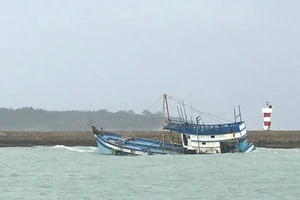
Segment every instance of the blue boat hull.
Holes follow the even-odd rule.
[[[253,143],[252,143],[248,144],[248,145],[246,149],[244,149],[243,153],[247,153],[252,152],[256,150],[256,148]]]
[[[175,154],[180,154],[182,153],[182,149],[178,144],[175,149],[172,149],[170,143],[166,143],[164,144],[166,148],[164,149],[163,150],[163,146],[160,142],[138,138],[134,141],[130,141],[126,143],[126,140],[123,140],[121,135],[113,134],[94,134],[98,148],[99,153],[102,155],[153,155],[160,154],[158,155]]]

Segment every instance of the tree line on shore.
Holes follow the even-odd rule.
[[[123,110],[114,113],[103,109],[95,111],[78,111],[74,110],[68,111],[49,111],[42,109],[37,109],[30,107],[24,107],[18,109],[4,108],[0,108],[0,130],[5,131],[85,131],[90,130],[90,125],[95,125],[98,127],[102,127],[106,130],[125,131],[152,131],[161,129],[162,116],[161,112],[152,113],[146,109],[141,114],[137,114],[130,110],[129,111]]]

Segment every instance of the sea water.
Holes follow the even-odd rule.
[[[187,155],[117,156],[105,156],[99,155],[95,147],[73,147],[59,146],[47,147],[40,146],[26,148],[20,147],[0,148],[0,200],[19,199],[80,199],[153,199],[157,200],[164,199],[225,199],[300,199],[300,149],[270,149],[258,148],[255,152],[246,154]]]

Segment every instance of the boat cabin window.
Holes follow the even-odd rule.
[[[190,139],[190,135],[187,135],[187,138]]]
[[[202,142],[202,145],[206,145],[206,142]]]
[[[215,138],[214,134],[213,136],[212,134],[211,138]]]

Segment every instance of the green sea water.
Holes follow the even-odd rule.
[[[0,200],[21,199],[111,199],[216,199],[228,200],[233,199],[300,199],[300,149],[287,150],[258,148],[256,152],[245,154],[192,155],[140,156],[105,156],[99,155],[95,147],[69,147],[63,146],[45,147],[39,146],[25,148],[21,147],[11,148],[0,148]]]

